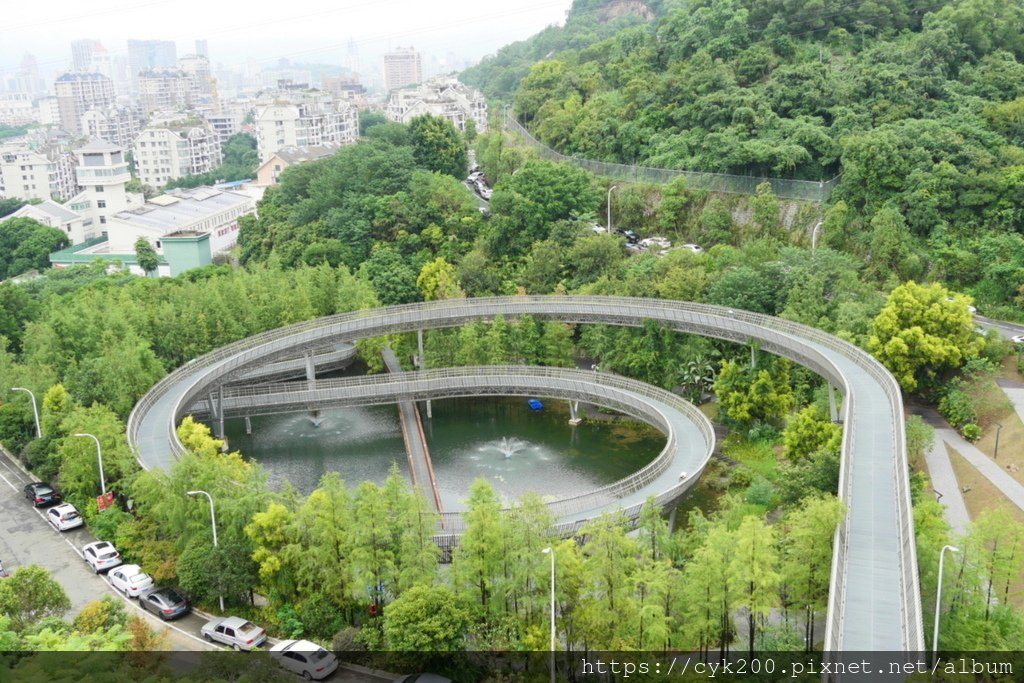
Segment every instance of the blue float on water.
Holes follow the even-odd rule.
[[[542,410],[544,406],[540,400],[534,399],[530,399],[528,402],[529,407],[533,410],[536,411]]]

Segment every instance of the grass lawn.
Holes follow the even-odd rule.
[[[955,474],[962,491],[965,487],[970,489],[963,494],[970,517],[975,520],[982,512],[1003,507],[1019,522],[1024,524],[1024,512],[1009,500],[954,449],[946,445]],[[1024,607],[1024,575],[1011,585],[1011,602],[1019,607]]]
[[[721,445],[722,453],[746,466],[770,481],[776,481],[778,474],[779,455],[774,444],[763,441],[748,441],[732,433]]]
[[[999,433],[999,448],[996,460],[1000,466],[1019,482],[1024,483],[1024,424],[1012,408],[999,414],[995,421],[1003,425]],[[990,424],[986,429],[981,439],[975,443],[976,447],[991,458],[995,455],[995,441],[997,430],[996,424]]]

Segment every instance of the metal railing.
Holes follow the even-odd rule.
[[[827,201],[842,175],[838,175],[828,180],[812,181],[760,176],[749,176],[689,170],[659,168],[615,163],[581,158],[560,153],[535,138],[515,117],[510,111],[506,110],[504,114],[504,126],[506,130],[518,134],[527,146],[536,151],[541,158],[552,161],[572,164],[585,169],[594,174],[625,181],[666,184],[679,177],[686,177],[689,188],[714,192],[751,195],[757,194],[757,186],[765,182],[769,183],[775,196],[780,198],[803,200],[823,203]]]
[[[835,382],[847,396],[845,407],[847,433],[852,431],[855,400],[850,382],[828,351],[851,362],[880,385],[888,401],[890,440],[882,446],[892,453],[893,483],[891,491],[899,534],[896,562],[900,576],[905,650],[923,649],[912,515],[910,511],[902,400],[898,385],[885,368],[862,349],[822,331],[787,320],[712,305],[639,298],[568,296],[521,296],[438,301],[358,311],[300,323],[264,333],[230,344],[175,371],[152,389],[156,394],[175,389],[176,402],[167,419],[167,437],[174,453],[184,451],[174,432],[174,422],[209,388],[227,382],[233,374],[299,348],[310,348],[329,340],[350,340],[389,333],[454,326],[473,321],[529,314],[544,319],[637,326],[648,320],[657,320],[678,331],[705,335],[742,343],[758,339],[762,349],[792,359]],[[847,517],[837,534],[827,625],[831,642],[839,642],[845,615],[845,597],[840,585],[844,583],[851,520]],[[851,503],[854,435],[844,436],[840,495]],[[129,422],[129,439],[140,417],[140,406],[151,407],[153,402],[148,394],[137,406]]]

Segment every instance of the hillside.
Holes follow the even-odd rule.
[[[883,222],[903,251],[899,278],[939,278],[972,291],[980,301],[1011,303],[1024,279],[1024,65],[1024,4],[1019,0],[883,0],[798,2],[794,0],[681,0],[667,4],[652,23],[635,18],[628,27],[596,22],[602,3],[575,8],[560,33],[551,30],[505,49],[472,74],[487,93],[503,92],[516,82],[513,98],[516,114],[543,141],[565,153],[590,158],[663,167],[819,180],[843,173],[825,236],[830,245],[863,254],[870,250],[871,229]],[[538,56],[523,79],[523,65],[510,54]],[[589,34],[574,28],[581,24],[599,27]]]

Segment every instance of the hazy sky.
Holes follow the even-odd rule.
[[[0,66],[13,69],[27,51],[36,56],[43,74],[70,66],[70,41],[82,38],[98,38],[111,53],[126,53],[126,39],[160,39],[177,41],[179,56],[192,52],[195,38],[208,40],[211,62],[240,67],[250,58],[272,63],[284,56],[294,61],[342,63],[350,37],[356,41],[361,57],[370,58],[394,47],[413,45],[418,49],[442,57],[449,51],[466,58],[478,58],[510,42],[528,37],[548,25],[562,22],[573,0],[306,0],[299,2],[256,0],[235,2],[188,0],[91,0],[88,4],[73,0],[6,0],[0,30]]]

